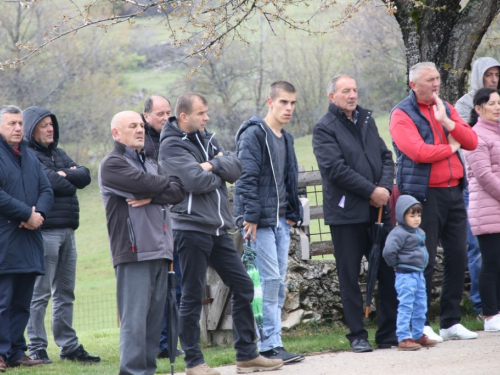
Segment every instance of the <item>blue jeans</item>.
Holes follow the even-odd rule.
[[[182,275],[180,267],[178,251],[174,249],[173,259],[174,265],[174,271],[177,277],[176,292],[176,298],[178,306],[180,306],[181,295],[182,295],[181,289]],[[163,318],[162,328],[158,352],[162,352],[163,350],[168,349],[167,320],[167,306],[165,306],[165,310]]]
[[[468,257],[468,263],[469,275],[471,280],[470,293],[469,292],[470,298],[473,308],[476,313],[480,313],[482,311],[482,307],[479,289],[479,277],[481,268],[482,260],[477,237],[472,234],[469,220],[467,220],[467,235]],[[466,210],[468,210],[469,204],[469,190],[466,188],[463,193]]]
[[[258,347],[260,352],[267,351],[274,348],[283,346],[281,335],[281,311],[283,307],[286,295],[285,287],[285,280],[288,262],[288,258],[290,238],[290,225],[286,223],[286,218],[280,217],[279,227],[263,228],[257,229],[257,234],[255,242],[250,243],[257,253],[255,263],[259,271],[262,289],[263,309],[263,333],[264,337],[260,337],[260,332],[257,332],[258,338]]]
[[[399,342],[411,338],[418,341],[422,336],[426,319],[427,305],[426,283],[423,272],[413,272],[411,273],[396,273],[395,287],[397,292],[397,296],[399,301],[397,319],[397,325],[396,334]],[[411,334],[409,328],[411,323]]]
[[[76,272],[77,255],[74,230],[70,228],[56,228],[47,230],[42,230],[44,245],[44,254],[46,274],[36,278],[30,310],[30,319],[27,326],[27,335],[30,341],[29,346],[30,352],[41,349],[46,349],[48,344],[47,335],[44,321],[47,305],[52,296],[52,330],[55,342],[61,349],[60,354],[64,355],[72,352],[80,346],[73,325],[73,308]]]

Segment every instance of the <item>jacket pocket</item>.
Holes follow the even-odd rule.
[[[127,225],[129,237],[131,244],[131,249],[134,254],[136,249],[136,244],[135,237],[133,229],[130,218],[127,218]]]

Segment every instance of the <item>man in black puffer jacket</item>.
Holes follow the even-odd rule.
[[[59,126],[55,115],[42,107],[30,107],[23,112],[24,132],[30,148],[40,160],[54,193],[54,202],[52,210],[43,224],[42,229],[46,274],[37,277],[30,308],[30,318],[27,328],[29,343],[30,358],[42,360],[44,364],[52,363],[45,352],[48,344],[44,321],[46,308],[53,290],[53,314],[52,329],[56,344],[61,348],[60,355],[62,359],[76,360],[82,362],[99,362],[101,357],[89,355],[80,344],[72,326],[77,254],[76,252],[74,231],[79,227],[79,206],[76,190],[86,187],[91,181],[90,173],[88,169],[75,163],[63,149],[57,147],[59,138]]]

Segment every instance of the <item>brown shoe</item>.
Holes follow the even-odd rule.
[[[5,372],[7,367],[4,360],[2,356],[0,356],[0,372]]]
[[[432,340],[430,339],[424,334],[420,339],[414,341],[419,344],[423,347],[431,347],[436,345],[439,343],[435,340]]]
[[[27,356],[25,355],[14,361],[8,364],[7,367],[29,366],[33,366],[40,365],[42,364],[42,360],[33,360]]]
[[[398,343],[398,350],[403,351],[412,351],[421,349],[422,347],[421,345],[417,343],[412,339],[406,339]]]
[[[267,371],[276,370],[282,367],[284,363],[282,359],[273,359],[267,358],[261,355],[260,355],[255,358],[251,360],[247,361],[237,361],[236,364],[237,369],[237,373],[241,374],[242,373],[249,373],[263,371]]]

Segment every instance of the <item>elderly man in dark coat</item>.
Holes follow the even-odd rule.
[[[0,186],[0,372],[5,372],[7,367],[40,365],[42,361],[32,360],[24,354],[27,349],[24,333],[29,319],[30,304],[36,276],[45,274],[43,241],[40,228],[51,209],[53,202],[52,190],[40,163],[34,154],[27,150],[27,144],[23,141],[22,112],[18,107],[9,105],[0,107]]]

